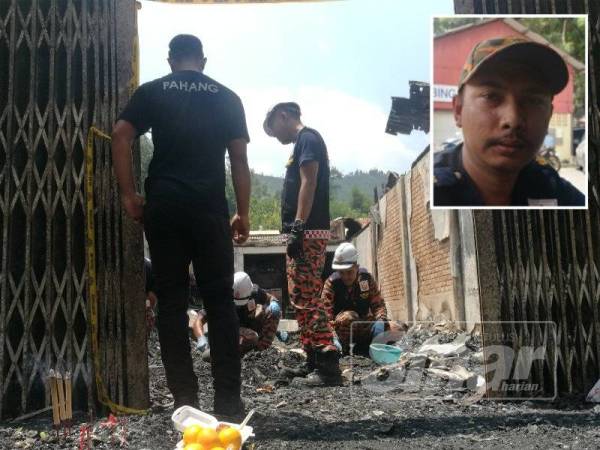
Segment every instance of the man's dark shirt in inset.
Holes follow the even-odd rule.
[[[564,179],[549,165],[542,165],[534,160],[522,169],[513,190],[511,206],[585,206],[585,196],[569,182]],[[481,195],[476,186],[462,165],[462,144],[452,149],[442,151],[434,154],[434,193],[433,202],[434,206],[466,206],[492,206],[485,204]]]

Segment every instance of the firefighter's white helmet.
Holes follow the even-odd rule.
[[[233,293],[234,299],[238,300],[242,299],[246,299],[250,297],[253,289],[253,284],[250,277],[247,273],[239,271],[234,274]]]
[[[358,262],[358,252],[354,245],[350,243],[344,242],[338,246],[334,254],[332,265],[332,270],[345,270],[349,269]]]

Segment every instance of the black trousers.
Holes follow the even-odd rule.
[[[158,302],[158,318],[157,323],[162,359],[166,372],[167,384],[175,399],[198,395],[197,378],[194,373],[190,349],[187,312],[189,297],[189,282],[188,267],[192,261],[197,285],[203,299],[208,318],[213,382],[216,397],[237,398],[240,393],[241,363],[239,349],[239,323],[233,300],[233,249],[229,220],[225,215],[209,213],[178,200],[149,197],[144,209],[144,226],[152,261],[152,268]]]

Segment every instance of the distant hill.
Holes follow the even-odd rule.
[[[368,171],[356,171],[344,175],[334,168],[331,171],[330,188],[332,196],[341,202],[350,203],[352,199],[352,190],[355,186],[366,198],[371,204],[374,200],[374,195],[373,191],[376,186],[381,193],[381,186],[386,183],[387,179],[386,172],[376,169],[372,169]],[[253,189],[253,194],[257,194],[261,196],[265,194],[271,196],[280,194],[283,186],[283,178],[274,176],[253,173],[253,182],[260,185],[259,189]],[[148,166],[153,152],[153,148],[151,140],[144,135],[141,140],[141,152],[142,180],[146,179]]]
[[[258,180],[261,185],[264,185],[269,195],[275,195],[275,194],[279,195],[281,192],[283,184],[283,178],[274,176],[260,174],[254,173],[253,177]]]
[[[357,187],[370,201],[372,204],[374,201],[374,188],[377,188],[381,194],[382,185],[386,183],[387,179],[387,173],[377,169],[372,169],[367,172],[360,171],[358,170],[349,174],[343,175],[341,179],[333,178],[332,181],[332,189],[335,189],[335,186],[340,186],[336,196],[341,200],[346,201],[350,201],[352,188]]]
[[[365,172],[357,171],[344,175],[332,167],[330,182],[330,214],[331,218],[340,217],[364,218],[368,216],[370,208],[374,201],[374,187],[381,193],[382,186],[387,180],[386,173],[380,170],[374,169]],[[280,196],[284,178],[252,173],[252,194],[250,200],[250,221],[252,230],[275,230],[280,228],[281,224],[280,209]],[[141,140],[141,158],[142,180],[146,179],[149,163],[153,153],[152,143],[145,135]],[[228,161],[227,163],[227,174],[226,194],[229,211],[236,211],[235,198]]]
[[[381,185],[387,181],[387,173],[376,169],[369,170],[368,172],[358,171],[352,172],[344,175],[332,168],[331,181],[330,183],[332,194],[335,193],[335,197],[344,202],[350,202],[352,190],[354,186],[372,202],[374,198],[373,192],[375,187],[381,192]],[[264,186],[268,193],[274,195],[280,193],[283,185],[283,178],[273,176],[258,174],[253,175],[259,183]]]

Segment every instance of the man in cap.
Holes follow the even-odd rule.
[[[244,354],[255,349],[261,351],[270,347],[275,337],[281,316],[281,308],[277,299],[253,282],[248,274],[244,272],[236,272],[234,276],[233,295],[240,324],[240,352]],[[206,321],[206,316],[203,310],[198,313],[198,318],[192,328],[197,339],[203,335],[202,327]],[[207,353],[203,357],[206,361],[211,357]]]
[[[585,196],[549,166],[537,163],[536,156],[546,135],[553,110],[553,97],[562,91],[568,82],[569,73],[563,58],[549,46],[518,38],[508,37],[487,40],[479,43],[472,50],[462,70],[457,94],[452,101],[455,123],[462,129],[464,143],[453,149],[437,153],[434,158],[434,206],[585,206]]]
[[[158,333],[168,386],[173,395],[176,408],[182,405],[198,406],[197,379],[193,369],[187,326],[188,320],[189,281],[188,266],[192,261],[196,280],[213,332],[209,333],[210,346],[216,351],[212,363],[215,414],[222,417],[236,418],[244,414],[244,406],[240,396],[241,366],[238,342],[238,321],[232,296],[233,272],[233,239],[241,243],[247,239],[249,232],[248,210],[249,206],[250,178],[246,150],[249,139],[243,106],[238,96],[232,91],[203,73],[206,62],[200,40],[192,35],[177,35],[170,41],[168,60],[172,73],[164,77],[144,84],[137,89],[117,121],[112,132],[112,155],[124,209],[131,218],[143,224],[149,245],[158,304]],[[145,185],[146,202],[136,191],[131,160],[131,147],[135,139],[151,128],[154,151]],[[225,193],[225,154],[228,150],[237,204],[237,212],[230,223]]]
[[[329,323],[319,295],[322,287],[321,275],[324,267],[326,246],[330,235],[329,196],[329,162],[327,150],[324,140],[316,130],[304,126],[300,119],[301,113],[299,105],[292,102],[276,104],[268,113],[263,125],[266,134],[277,139],[284,145],[295,144],[287,164],[281,203],[282,231],[287,234],[287,273],[290,304],[294,308],[301,333],[301,342],[307,354],[307,370],[313,371],[306,380],[308,385],[339,385],[342,381],[339,365],[339,353],[335,345],[333,331]]]
[[[356,346],[355,351],[367,352],[372,339],[391,328],[387,316],[387,311],[384,300],[381,296],[377,283],[371,274],[364,268],[359,266],[357,249],[350,243],[345,242],[339,245],[335,252],[331,268],[335,271],[325,282],[321,296],[329,317],[339,338],[344,353],[348,354],[351,344]]]

